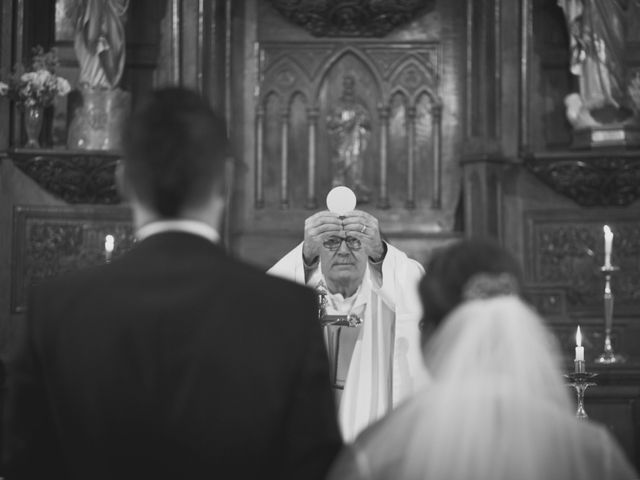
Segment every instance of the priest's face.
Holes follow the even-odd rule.
[[[354,237],[346,236],[345,232],[341,230],[340,234],[333,235],[325,239],[320,254],[320,258],[321,268],[324,275],[328,288],[331,293],[341,293],[346,297],[351,296],[361,283],[366,269],[367,261],[367,256],[359,240]]]

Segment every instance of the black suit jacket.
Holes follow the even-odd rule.
[[[322,479],[341,445],[315,297],[311,290],[265,274],[226,255],[220,248],[200,237],[186,233],[172,232],[153,235],[111,264],[65,276],[35,288],[30,302],[26,328],[16,344],[20,347],[9,363],[6,412],[6,478],[138,479],[255,478]]]

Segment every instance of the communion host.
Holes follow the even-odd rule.
[[[224,203],[224,182],[228,151],[224,122],[198,94],[179,87],[157,90],[132,114],[123,131],[122,189],[132,208],[137,243],[131,250],[103,266],[84,270],[40,284],[32,292],[27,318],[9,364],[5,443],[6,479],[167,479],[234,478],[323,479],[341,444],[315,295],[303,286],[271,277],[228,256],[219,244],[219,229]]]

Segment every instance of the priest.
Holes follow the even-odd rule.
[[[420,264],[382,239],[377,218],[361,210],[321,211],[305,219],[304,241],[287,254],[270,269],[269,273],[303,283],[317,290],[326,299],[321,314],[341,316],[352,320],[346,325],[325,327],[333,370],[333,378],[339,404],[339,420],[345,441],[351,441],[364,428],[385,414],[419,387],[425,376],[420,354],[419,335],[419,323],[422,311],[417,294],[417,285],[425,271]]]

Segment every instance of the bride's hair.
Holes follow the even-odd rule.
[[[487,239],[469,239],[462,240],[435,251],[425,267],[426,273],[418,287],[424,311],[421,326],[423,333],[422,345],[426,342],[429,333],[438,326],[449,313],[464,301],[473,298],[486,298],[504,294],[522,295],[522,272],[519,263],[511,253],[494,241]]]

